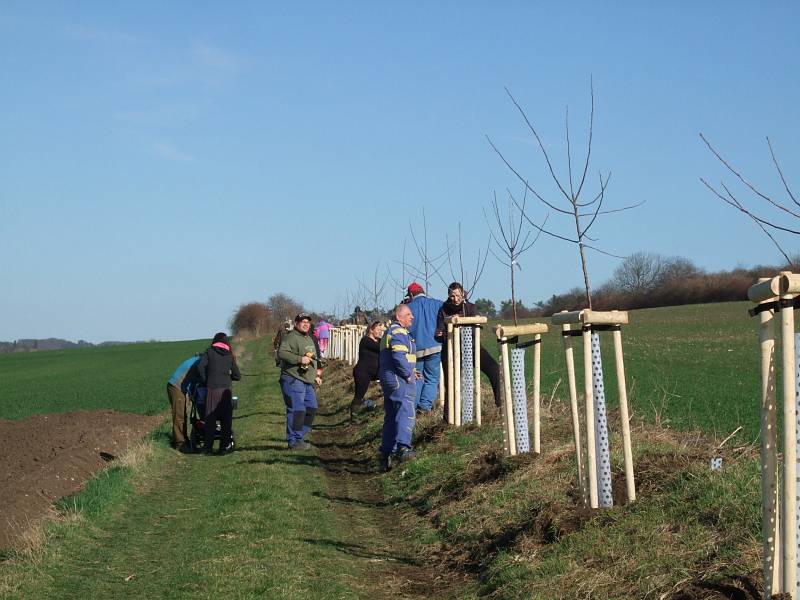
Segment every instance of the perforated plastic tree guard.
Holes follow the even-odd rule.
[[[611,471],[607,419],[599,333],[593,332],[591,336],[592,344],[592,362],[595,428],[595,445],[597,461],[598,483],[598,502],[600,507],[609,507],[613,506]]]
[[[530,445],[528,424],[526,388],[524,366],[525,350],[516,348],[511,350],[511,376],[513,407],[513,412],[516,436],[517,453],[526,453],[530,452]]]
[[[797,409],[797,431],[800,432],[800,334],[795,334],[795,372],[796,376],[795,391],[795,398]],[[797,521],[797,525],[798,555],[800,555],[800,502],[798,502],[796,507]],[[797,579],[795,590],[792,594],[792,598],[800,598],[800,578]],[[795,478],[795,487],[797,496],[800,497],[800,476]],[[797,436],[797,440],[796,444],[797,450],[797,456],[800,457],[800,436]]]
[[[474,414],[474,365],[473,342],[473,330],[470,326],[461,327],[460,335],[461,345],[461,407],[462,411],[461,420],[462,424],[473,422]]]

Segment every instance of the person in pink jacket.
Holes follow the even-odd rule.
[[[324,356],[326,352],[327,347],[330,337],[330,332],[333,327],[333,325],[323,319],[321,319],[317,324],[314,330],[314,333],[319,342],[320,353]]]

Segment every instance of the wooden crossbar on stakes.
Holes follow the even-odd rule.
[[[591,336],[593,331],[612,330],[618,384],[620,417],[622,428],[627,500],[632,503],[635,499],[635,486],[624,362],[621,334],[621,326],[628,323],[628,313],[624,311],[596,311],[586,309],[578,311],[556,313],[552,317],[552,323],[562,326],[573,426],[575,451],[578,465],[578,485],[591,508],[598,508],[598,484],[594,413],[595,409],[595,401],[593,389],[592,348]],[[586,464],[582,465],[580,423],[577,399],[577,387],[571,339],[572,335],[581,335],[583,342],[584,374],[584,401],[586,440]],[[581,332],[572,330],[572,325],[581,325]]]
[[[476,424],[480,426],[482,422],[481,409],[480,351],[480,336],[481,326],[487,323],[487,317],[468,317],[456,315],[444,318],[447,328],[447,349],[448,359],[446,367],[448,376],[447,397],[448,423],[458,426],[462,425],[461,370],[461,327],[471,327],[473,331],[474,399],[474,411]]]

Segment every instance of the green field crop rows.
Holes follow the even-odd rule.
[[[165,388],[167,379],[184,359],[208,346],[207,339],[177,342],[145,343],[104,347],[23,353],[0,354],[0,379],[3,383],[0,398],[0,417],[11,419],[21,419],[32,415],[83,410],[112,409],[143,414],[157,414],[168,410]]]

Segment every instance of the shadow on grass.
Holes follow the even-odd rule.
[[[256,411],[249,413],[245,414],[241,414],[233,416],[233,420],[243,419],[255,416],[264,415],[279,415],[280,413],[264,411]]]
[[[385,500],[368,500],[357,498],[341,496],[332,496],[323,492],[314,491],[312,495],[329,501],[344,504],[353,504],[378,508],[384,508],[392,505],[391,503]]]
[[[345,411],[349,410],[349,406],[343,403],[341,406],[332,411],[328,412],[318,412],[318,416],[325,417],[331,417],[336,416]]]
[[[322,462],[319,457],[315,455],[305,454],[291,453],[287,450],[285,453],[278,457],[272,457],[261,459],[252,459],[241,461],[237,464],[278,464],[297,465],[318,468],[322,466]]]
[[[339,442],[321,442],[314,444],[321,448],[333,448],[348,449],[365,446],[381,437],[381,430],[376,430],[375,432],[369,433],[354,441],[345,443]]]
[[[349,424],[349,418],[344,418],[346,419],[340,421],[336,423],[326,424],[315,424],[313,427],[314,430],[329,430],[339,428]]]
[[[346,472],[351,474],[362,475],[374,473],[373,462],[371,458],[358,459],[352,458],[320,458],[321,463],[325,469],[333,473],[340,474],[338,473]]]
[[[239,451],[257,451],[280,450],[286,450],[287,446],[285,440],[273,440],[278,443],[271,444],[255,445],[237,445],[236,450]]]
[[[371,549],[359,544],[348,543],[337,540],[304,538],[301,541],[319,546],[329,547],[352,556],[363,558],[383,560],[397,562],[413,566],[418,566],[418,563],[408,556],[401,555],[387,552],[377,549]]]

